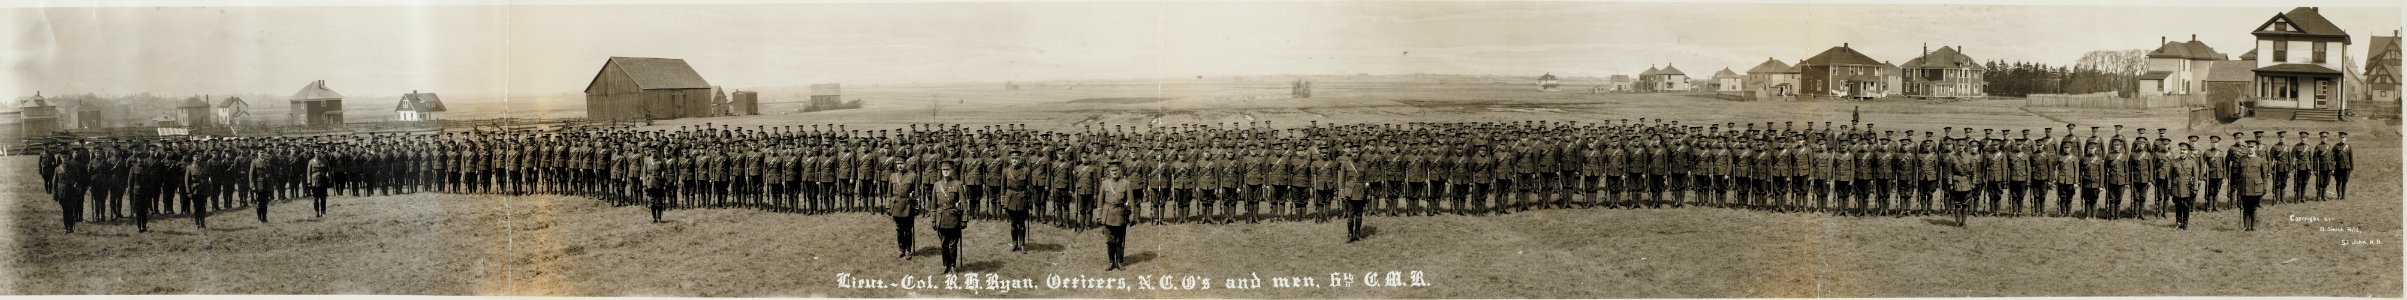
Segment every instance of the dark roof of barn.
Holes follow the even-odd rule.
[[[1541,80],[1555,80],[1558,78],[1550,73],[1547,73],[1538,78]]]
[[[611,57],[606,63],[618,66],[618,70],[626,75],[641,89],[699,89],[711,87],[691,66],[681,59],[630,57]]]
[[[1834,47],[1802,61],[1797,65],[1844,65],[1877,66],[1885,65],[1883,63],[1848,47]]]

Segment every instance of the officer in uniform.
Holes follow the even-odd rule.
[[[944,269],[943,273],[952,273],[960,264],[962,233],[969,221],[963,208],[966,202],[962,193],[964,183],[959,180],[953,172],[955,167],[952,161],[941,161],[936,166],[938,177],[930,182],[925,193],[934,208],[934,227],[940,235]]]
[[[204,208],[208,206],[204,196],[214,192],[208,188],[211,174],[203,162],[206,158],[200,155],[190,156],[184,167],[184,182],[186,186],[185,207],[191,208],[191,212],[196,228],[206,229],[206,218],[208,214]]]
[[[638,154],[634,160],[640,160],[640,165],[636,171],[630,172],[640,180],[641,188],[648,200],[648,208],[651,214],[652,222],[657,224],[663,222],[664,214],[670,203],[670,188],[666,186],[669,181],[665,177],[662,161],[652,156]],[[908,246],[908,235],[906,232],[904,245]],[[658,152],[658,149],[652,149],[652,152]]]
[[[249,193],[252,199],[257,218],[262,223],[268,222],[267,215],[267,207],[273,196],[273,189],[268,188],[273,173],[266,154],[253,154],[247,172]]]
[[[2269,178],[2274,171],[2270,168],[2270,164],[2257,149],[2259,142],[2255,140],[2249,140],[2246,147],[2238,150],[2240,155],[2234,164],[2238,173],[2236,178],[2239,182],[2234,184],[2239,191],[2242,214],[2242,223],[2245,231],[2254,231],[2257,220],[2256,212],[2264,195],[2268,194],[2273,182]],[[2261,136],[2261,131],[2256,133]]]
[[[1097,210],[1101,224],[1106,230],[1106,253],[1110,265],[1105,271],[1122,270],[1123,254],[1130,214],[1129,206],[1130,188],[1131,182],[1122,174],[1123,168],[1119,162],[1113,161],[1106,169],[1107,178],[1098,186],[1101,199]]]
[[[1957,146],[1947,167],[1951,175],[1948,180],[1950,189],[1948,202],[1956,220],[1955,224],[1959,227],[1967,227],[1966,219],[1967,211],[1971,209],[1971,194],[1976,187],[1974,179],[1976,173],[1981,172],[1979,154],[1970,144]]]
[[[2192,156],[2193,148],[2189,143],[2181,143],[2179,151],[2172,152],[2170,157],[2171,175],[2169,182],[2170,194],[2177,228],[2186,230],[2193,203],[2194,190],[2196,183],[2202,180],[2200,165]]]
[[[904,162],[897,160],[890,163],[892,168],[887,171],[883,184],[892,187],[884,190],[886,199],[886,215],[891,218],[896,227],[896,233],[898,249],[898,257],[909,260],[913,245],[913,237],[915,230],[913,220],[917,213],[915,201],[911,183],[914,179]]]
[[[2348,132],[2339,132],[2338,137],[2339,141],[2331,147],[2332,157],[2332,179],[2335,193],[2334,198],[2341,200],[2346,200],[2349,191],[2348,187],[2350,175],[2354,168],[2353,149],[2347,142]]]
[[[1365,237],[1362,231],[1362,220],[1368,201],[1363,192],[1365,186],[1364,177],[1364,166],[1357,156],[1359,146],[1350,143],[1345,146],[1348,150],[1339,152],[1337,160],[1338,170],[1338,178],[1337,197],[1347,205],[1347,242],[1351,243]]]

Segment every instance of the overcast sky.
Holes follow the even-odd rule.
[[[830,82],[852,83],[1192,77],[1196,75],[1406,73],[1600,76],[1635,73],[1652,66],[1675,65],[1692,75],[1706,75],[1726,67],[1740,72],[1770,57],[1792,62],[1845,42],[1877,59],[1901,63],[1918,55],[1923,44],[1963,46],[1972,57],[2070,64],[2087,50],[2154,48],[2160,35],[2186,41],[2191,34],[2233,57],[2251,48],[2251,29],[2294,4],[2221,2],[2212,7],[2145,6],[1810,4],[1795,3],[1365,2],[1300,2],[844,3],[611,6],[585,5],[495,5],[299,7],[192,7],[16,8],[7,13],[11,77],[0,90],[55,93],[258,94],[289,95],[311,80],[327,79],[330,87],[355,98],[386,99],[413,90],[445,93],[447,98],[580,92],[607,56],[685,58],[713,84],[738,88]],[[2400,26],[2400,6],[2382,2],[2325,2],[2322,13],[2353,36],[2351,60],[2362,60],[2371,35],[2389,35]]]

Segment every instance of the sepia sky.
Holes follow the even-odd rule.
[[[444,93],[448,99],[580,92],[607,56],[685,58],[713,84],[741,88],[832,82],[869,83],[1192,77],[1206,75],[1450,73],[1454,74],[1608,76],[1669,64],[1699,77],[1727,67],[1740,72],[1770,57],[1792,62],[1845,42],[1877,59],[1901,63],[1918,55],[1922,46],[1963,46],[1972,57],[2069,64],[2089,50],[2154,48],[2160,35],[2186,41],[2190,34],[2233,57],[2251,48],[2249,30],[2296,3],[2210,2],[2211,7],[1910,4],[1495,2],[1058,2],[717,4],[701,5],[373,5],[330,7],[60,7],[11,9],[6,16],[11,75],[0,87],[14,94],[46,93],[265,94],[283,97],[316,79],[353,98],[387,99],[412,90]],[[2361,61],[2372,35],[2388,35],[2401,24],[2398,4],[2368,2],[2323,2],[2322,13],[2354,36],[2349,59]]]

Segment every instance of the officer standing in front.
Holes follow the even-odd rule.
[[[954,170],[955,166],[952,161],[942,161],[937,166],[938,178],[929,182],[926,193],[934,214],[934,226],[941,240],[940,248],[944,267],[943,273],[952,273],[960,264],[962,233],[968,222],[964,208],[966,204],[961,191],[966,184],[955,178]]]
[[[1096,214],[1107,233],[1106,252],[1109,265],[1106,271],[1118,270],[1122,269],[1129,215],[1128,202],[1130,181],[1122,175],[1123,168],[1119,162],[1113,161],[1106,169],[1107,178],[1102,181],[1097,189],[1100,197]]]

